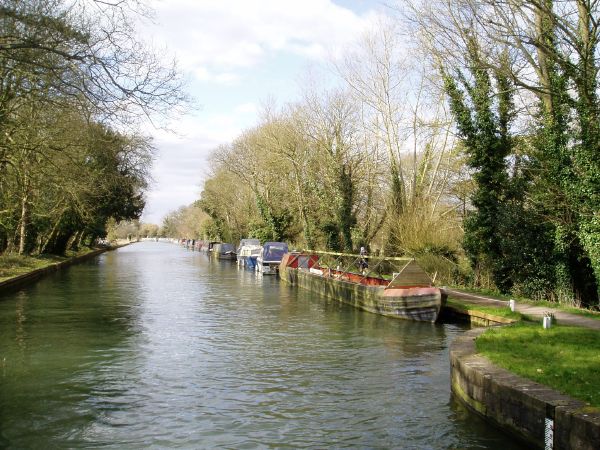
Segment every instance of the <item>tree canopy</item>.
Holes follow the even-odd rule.
[[[136,38],[131,12],[140,5],[131,1],[114,2],[75,0],[6,0],[0,7],[0,251],[63,253],[67,247],[90,241],[106,234],[105,225],[110,218],[117,220],[139,218],[144,206],[144,192],[149,182],[149,170],[153,156],[152,141],[135,130],[142,119],[166,114],[186,102],[180,77],[174,64],[165,64],[160,57]]]
[[[445,2],[399,1],[397,22],[381,23],[331,64],[341,83],[336,90],[306,88],[299,102],[266,112],[260,123],[214,151],[211,161],[212,172],[196,205],[206,213],[204,232],[215,238],[234,241],[246,237],[286,239],[297,247],[354,251],[365,245],[372,252],[416,256],[427,270],[444,282],[496,289],[505,293],[593,306],[599,303],[600,257],[600,130],[598,93],[600,3],[588,0],[503,2],[491,0],[450,0]]]

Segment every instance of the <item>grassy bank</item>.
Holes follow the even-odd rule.
[[[555,326],[549,329],[544,329],[538,324],[522,322],[510,326],[490,329],[476,340],[477,351],[487,357],[495,364],[519,375],[555,389],[577,399],[584,401],[594,407],[600,408],[600,385],[597,377],[600,372],[600,335],[598,331],[575,327]]]
[[[0,282],[4,281],[11,278],[31,272],[74,257],[81,256],[96,250],[92,248],[83,248],[78,251],[68,251],[64,256],[50,255],[27,256],[23,256],[15,254],[4,254],[0,255]]]

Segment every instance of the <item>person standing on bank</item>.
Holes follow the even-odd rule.
[[[364,246],[360,248],[359,268],[362,272],[364,276],[368,267],[367,254],[365,247]]]

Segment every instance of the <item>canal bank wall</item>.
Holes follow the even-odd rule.
[[[88,260],[105,252],[114,250],[129,244],[124,244],[111,247],[93,250],[91,252],[48,265],[48,266],[20,275],[8,279],[0,282],[0,294],[11,292],[31,284],[37,281],[47,275],[81,262]]]
[[[440,312],[439,320],[443,322],[448,321],[456,321],[468,323],[472,326],[483,327],[502,325],[507,325],[515,322],[515,320],[500,316],[490,314],[476,310],[468,310],[444,303]]]
[[[468,331],[453,342],[450,348],[451,378],[452,393],[474,411],[489,421],[523,440],[534,448],[559,449],[596,450],[600,448],[600,414],[597,409],[586,407],[585,403],[562,394],[547,387],[521,377],[494,365],[484,357],[476,353],[475,339],[486,330],[482,328]]]

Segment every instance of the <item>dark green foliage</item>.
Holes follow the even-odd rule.
[[[206,198],[202,198],[195,203],[211,217],[204,229],[205,238],[211,240],[227,241],[228,231],[221,214],[221,212],[217,205],[210,201],[208,194]]]
[[[321,232],[325,235],[325,241],[326,249],[331,250],[337,252],[343,252],[343,246],[340,240],[340,229],[338,223],[333,221],[327,221],[322,223],[320,227]]]
[[[554,59],[549,59],[547,65],[549,98],[540,104],[540,113],[537,121],[539,125],[534,141],[535,151],[533,155],[536,174],[531,194],[539,211],[553,227],[553,237],[552,241],[555,279],[555,290],[559,293],[570,293],[585,305],[598,304],[598,278],[600,266],[599,243],[600,230],[597,220],[597,213],[600,209],[600,143],[595,76],[588,80],[581,71],[563,67]],[[577,96],[573,98],[569,89],[573,84],[576,88]],[[552,49],[554,45],[550,38],[548,44]]]
[[[352,233],[356,223],[356,196],[354,180],[353,181],[351,167],[341,163],[337,177],[337,182],[333,197],[323,195],[321,206],[323,218],[320,218],[316,225],[316,229],[322,237],[324,245],[326,249],[338,252],[351,252],[353,249],[353,242]]]
[[[474,209],[465,219],[465,234],[464,247],[476,271],[483,270],[491,272],[495,286],[502,292],[510,292],[535,297],[551,293],[556,284],[556,254],[553,249],[554,229],[528,202],[528,192],[532,185],[532,166],[529,158],[521,156],[517,150],[517,144],[510,132],[510,125],[513,118],[512,85],[502,70],[492,71],[486,68],[480,58],[476,44],[472,41],[469,54],[471,82],[460,72],[455,78],[445,75],[445,84],[459,132],[464,141],[469,166],[475,170],[473,178],[477,186],[471,198]]]
[[[505,284],[503,281],[510,271],[511,267],[498,267],[498,262],[502,257],[501,213],[508,186],[508,178],[506,157],[511,154],[512,144],[509,132],[509,126],[512,114],[511,85],[502,72],[495,73],[496,79],[495,93],[490,73],[483,65],[475,41],[471,41],[469,59],[472,82],[467,81],[462,73],[458,73],[457,78],[462,85],[462,90],[452,77],[445,75],[445,87],[450,99],[450,105],[455,118],[460,136],[464,139],[468,165],[475,170],[473,177],[476,184],[476,188],[471,198],[475,210],[465,219],[465,236],[464,247],[474,266],[484,266],[491,268],[496,281],[502,288]]]
[[[525,208],[521,202],[508,202],[500,209],[498,232],[502,239],[499,258],[492,262],[495,283],[501,291],[531,298],[536,298],[552,291],[555,285],[554,262],[554,254],[551,244],[553,236],[553,226],[543,221],[534,211]]]
[[[288,235],[287,231],[292,222],[292,215],[289,210],[283,209],[279,211],[275,211],[265,200],[261,195],[257,194],[257,204],[260,215],[266,225],[264,227],[260,232],[259,229],[252,231],[256,234],[260,234],[263,236],[255,236],[260,239],[267,241],[275,241],[279,242],[287,239]]]
[[[353,248],[352,237],[352,229],[356,223],[356,216],[353,209],[355,203],[354,186],[352,178],[352,172],[350,167],[343,166],[339,175],[340,203],[338,209],[338,217],[341,247],[344,251],[351,252]]]
[[[513,115],[511,95],[512,87],[502,68],[491,71],[481,58],[475,41],[471,40],[468,51],[469,76],[459,72],[452,77],[445,73],[445,86],[459,134],[463,138],[469,166],[475,170],[473,178],[477,186],[471,198],[474,210],[466,216],[464,247],[476,270],[489,271],[497,288],[503,292],[535,297],[563,298],[570,294],[588,306],[598,303],[597,284],[600,232],[597,213],[600,209],[600,150],[600,127],[596,94],[596,81],[585,82],[578,78],[581,72],[563,68],[552,58],[547,58],[547,93],[542,98],[536,132],[528,142],[520,142],[529,154],[523,152],[511,135],[510,126]],[[575,86],[579,94],[575,100],[570,95],[570,86]],[[545,36],[547,48],[553,48],[552,35]]]

